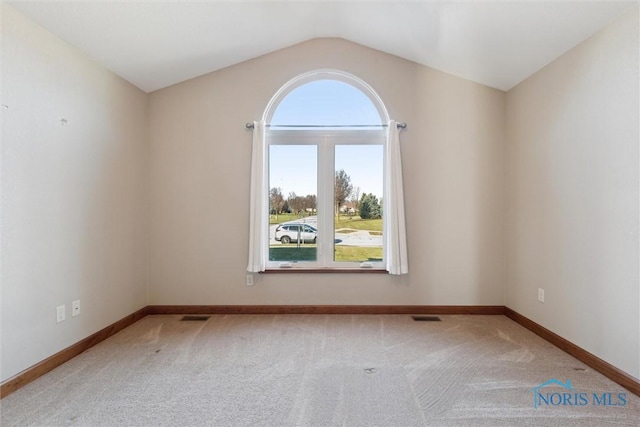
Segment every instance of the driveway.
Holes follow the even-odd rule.
[[[352,231],[348,233],[340,233],[339,230],[335,233],[336,245],[348,246],[369,247],[374,246],[379,247],[383,245],[382,235],[371,235],[369,231],[363,230]]]

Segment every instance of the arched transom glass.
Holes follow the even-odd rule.
[[[351,125],[367,126],[365,125],[378,126],[383,124],[379,113],[373,103],[362,91],[347,83],[341,81],[324,79],[307,83],[291,91],[278,105],[271,120],[271,127],[303,125],[340,126],[352,127]]]

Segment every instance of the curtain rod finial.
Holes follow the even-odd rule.
[[[246,129],[252,129],[254,128],[254,124],[249,122],[248,121],[245,125]]]

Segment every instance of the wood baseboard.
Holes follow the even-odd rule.
[[[319,306],[305,305],[174,305],[153,305],[147,307],[148,313],[156,315],[187,314],[346,314],[361,315],[365,314],[378,315],[427,314],[464,314],[487,315],[504,315],[504,306],[462,306],[386,305],[382,306],[378,305],[365,306],[359,305],[323,305]]]
[[[533,332],[552,344],[584,363],[588,366],[597,371],[622,386],[636,395],[640,396],[640,381],[631,376],[605,361],[533,321],[509,308],[505,306],[505,315],[517,323]]]
[[[0,385],[0,399],[5,397],[38,378],[106,339],[148,315],[146,307],[110,325],[82,340],[40,362],[7,380]]]

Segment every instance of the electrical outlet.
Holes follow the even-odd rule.
[[[544,303],[545,296],[544,295],[544,289],[540,288],[538,288],[538,301],[542,303]]]
[[[65,305],[62,305],[57,307],[56,308],[57,323],[59,323],[66,320],[66,309]]]
[[[74,317],[80,314],[80,300],[76,300],[72,302],[72,317]]]
[[[246,278],[246,285],[249,286],[253,286],[254,282],[253,280],[253,276],[251,275],[247,275]]]

